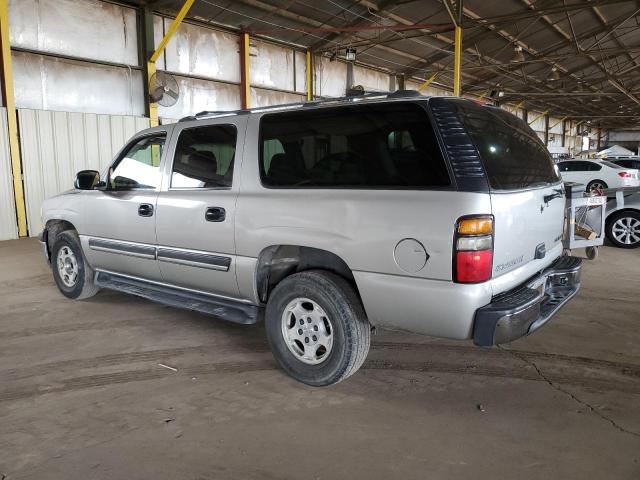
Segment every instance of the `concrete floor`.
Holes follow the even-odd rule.
[[[596,261],[586,263],[581,294],[541,331],[502,349],[478,349],[468,343],[389,333],[378,333],[365,367],[349,380],[331,388],[315,389],[296,383],[277,370],[265,343],[263,326],[241,327],[116,293],[103,292],[88,301],[72,302],[60,295],[33,239],[0,243],[0,479],[333,479],[426,479],[491,478],[640,479],[640,252],[604,248]],[[161,367],[160,363],[176,368],[177,372]]]

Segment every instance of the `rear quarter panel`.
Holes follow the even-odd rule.
[[[270,189],[262,187],[259,176],[259,116],[255,115],[249,120],[242,169],[241,192],[237,204],[236,237],[237,253],[239,257],[257,258],[262,250],[272,245],[297,245],[313,247],[329,251],[341,257],[353,271],[369,272],[450,282],[452,278],[452,257],[454,226],[460,216],[472,214],[491,214],[490,195],[477,193],[462,193],[450,190],[412,191],[404,190],[290,189]],[[398,242],[407,238],[418,240],[425,248],[429,256],[425,266],[417,272],[408,272],[401,269],[394,260],[394,250]],[[239,284],[248,284],[247,280],[239,277]]]

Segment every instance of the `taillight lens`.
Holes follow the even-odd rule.
[[[632,178],[633,176],[633,174],[629,172],[624,171],[622,172],[618,172],[618,176],[625,178]]]
[[[459,283],[480,283],[489,280],[492,275],[493,243],[493,216],[481,216],[479,217],[469,217],[461,219],[457,222],[454,247],[454,280]]]

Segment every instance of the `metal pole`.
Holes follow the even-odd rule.
[[[544,140],[545,146],[547,146],[548,148],[549,138],[549,115],[545,113],[544,120]]]
[[[399,74],[398,76],[397,74],[397,78],[396,82],[398,86],[398,90],[405,90],[406,88],[406,84],[405,75],[403,74]]]
[[[455,31],[455,37],[454,60],[454,96],[461,96],[461,66],[462,44],[462,27],[456,24]]]
[[[27,226],[25,200],[23,186],[18,133],[17,112],[15,104],[11,53],[9,35],[9,17],[7,0],[0,0],[0,45],[2,96],[7,112],[7,117],[11,166],[13,181],[13,189],[17,220],[18,234],[22,238],[28,235]]]
[[[250,39],[248,33],[245,32],[240,35],[240,57],[241,77],[240,81],[241,93],[241,106],[244,110],[250,108],[251,104],[250,77],[249,73],[250,65],[249,58]]]
[[[314,88],[313,81],[314,77],[313,66],[313,60],[311,51],[307,49],[306,56],[306,67],[307,89],[307,101],[313,101],[314,97]]]

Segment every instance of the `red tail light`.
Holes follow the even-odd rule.
[[[492,250],[485,250],[476,252],[470,251],[456,252],[456,266],[457,282],[462,283],[477,283],[486,281],[491,278],[492,262]]]
[[[489,280],[492,275],[493,243],[493,216],[479,216],[477,217],[468,217],[459,219],[457,223],[454,241],[454,267],[453,278],[456,283],[480,283]]]
[[[632,178],[633,176],[633,174],[629,172],[623,171],[625,172],[618,172],[618,176],[625,178]]]

